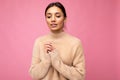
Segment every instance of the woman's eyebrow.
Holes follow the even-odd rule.
[[[51,15],[51,13],[47,13],[47,15]]]
[[[62,14],[60,12],[56,12],[55,15],[60,14]],[[46,13],[46,15],[52,15],[52,13]]]
[[[56,12],[55,14],[60,14],[60,12]]]

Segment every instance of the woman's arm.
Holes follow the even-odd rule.
[[[73,65],[71,66],[67,66],[69,65],[64,64],[57,53],[58,52],[54,52],[49,55],[51,55],[52,65],[53,67],[65,77],[68,79],[73,80],[84,80],[85,74],[85,62],[84,58],[83,51],[81,43],[79,43],[74,46],[74,51],[75,55],[74,56]]]
[[[40,51],[40,46],[41,48],[39,40],[36,40],[33,48],[32,62],[32,63],[29,71],[31,76],[32,76],[33,79],[40,79],[44,77],[45,77],[49,69],[50,65],[50,58],[49,54],[45,54],[44,52]]]

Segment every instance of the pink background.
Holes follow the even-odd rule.
[[[82,40],[85,54],[86,64],[86,80],[120,80],[120,48],[120,35],[120,0],[58,0],[62,3],[63,3],[67,11],[68,18],[67,19],[66,28],[65,30],[71,34],[81,39]],[[32,51],[34,41],[37,37],[45,34],[49,31],[45,21],[44,12],[45,9],[48,4],[49,3],[56,0],[0,0],[0,80],[31,80],[31,78],[28,72],[31,63]]]

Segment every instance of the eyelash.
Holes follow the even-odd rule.
[[[57,16],[55,17],[60,18],[62,16]]]
[[[47,18],[50,18],[50,16],[47,16]]]
[[[60,18],[62,16],[57,16],[55,17]],[[51,16],[47,16],[47,18],[51,18]]]

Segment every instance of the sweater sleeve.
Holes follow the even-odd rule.
[[[85,62],[84,58],[83,49],[81,43],[78,43],[74,46],[73,50],[74,54],[73,65],[71,66],[64,64],[63,62],[57,53],[58,52],[54,52],[51,54],[52,62],[53,67],[61,74],[65,77],[70,80],[84,80],[85,74]]]
[[[40,49],[40,44],[38,38],[35,42],[33,49],[32,62],[30,67],[29,72],[32,78],[36,80],[37,78],[37,80],[43,78],[47,73],[50,66],[50,63],[44,59],[44,60],[41,59],[40,54],[43,54],[39,52],[41,52]],[[47,56],[49,55],[47,54],[46,54]]]

